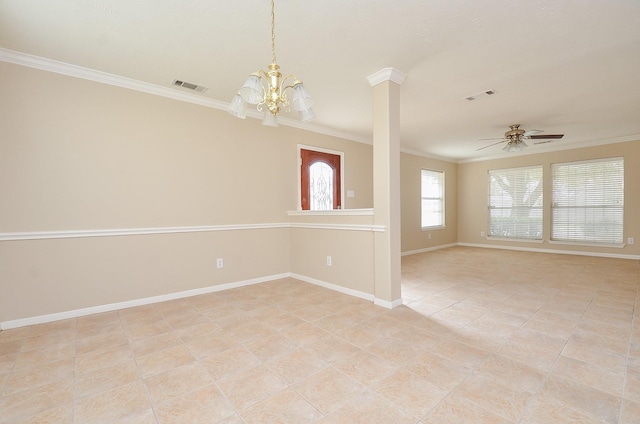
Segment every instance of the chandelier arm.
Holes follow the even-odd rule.
[[[281,89],[280,87],[281,92],[283,92],[288,88],[292,88],[298,83],[303,83],[293,74],[289,74],[285,76],[284,76],[281,81]],[[291,78],[293,79],[293,83],[289,85],[284,86],[285,82]]]

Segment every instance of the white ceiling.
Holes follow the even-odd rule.
[[[520,123],[524,129],[566,134],[561,141],[529,147],[528,152],[640,139],[640,1],[636,0],[304,0],[276,0],[276,53],[283,73],[296,73],[311,93],[317,118],[312,124],[365,141],[372,138],[371,88],[366,78],[384,67],[393,67],[407,74],[401,93],[401,146],[409,151],[460,161],[504,155],[500,145],[477,151],[492,141],[478,141],[482,138],[501,137],[511,123]],[[167,87],[178,79],[209,87],[202,96],[228,102],[251,72],[265,68],[271,60],[270,0],[0,0],[0,47]],[[497,95],[469,102],[465,97],[488,90],[496,90]]]

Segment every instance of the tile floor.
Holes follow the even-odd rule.
[[[477,424],[640,423],[640,322],[639,303],[640,265],[639,261],[457,247],[403,258],[403,296],[408,304],[393,310],[292,279],[281,280],[218,293],[0,332],[0,423],[410,423],[431,424],[468,423]]]

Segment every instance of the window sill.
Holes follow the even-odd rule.
[[[445,225],[441,225],[441,226],[422,227],[421,228],[422,231],[428,231],[444,229],[447,227]]]
[[[327,210],[321,211],[309,210],[305,210],[287,211],[288,216],[373,216],[373,209],[366,208],[368,209],[345,209]]]
[[[515,238],[501,237],[491,236],[487,236],[486,239],[489,240],[503,241],[518,242],[528,243],[541,244],[545,241],[541,239],[531,239]]]
[[[622,244],[608,243],[596,243],[580,242],[562,241],[550,240],[549,243],[552,244],[561,245],[584,246],[590,247],[611,248],[623,248],[627,245],[623,243]]]

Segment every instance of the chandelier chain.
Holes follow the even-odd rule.
[[[272,54],[272,63],[276,63],[275,41],[275,15],[274,8],[275,10],[274,0],[271,0],[271,32]]]

